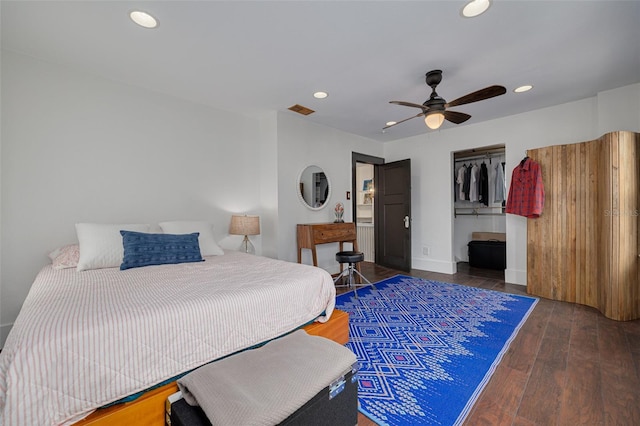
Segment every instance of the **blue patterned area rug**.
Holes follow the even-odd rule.
[[[336,308],[349,312],[350,339],[347,345],[356,355],[360,364],[358,392],[360,411],[380,425],[457,425],[462,423],[517,333],[537,302],[535,298],[399,275],[375,284],[376,290],[366,286],[357,290],[358,298],[351,292],[337,296]]]

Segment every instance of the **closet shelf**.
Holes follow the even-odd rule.
[[[454,207],[454,217],[461,216],[505,216],[505,211],[504,207]],[[496,212],[496,209],[500,209],[500,212]]]

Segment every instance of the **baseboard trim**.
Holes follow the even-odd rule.
[[[456,262],[434,260],[418,258],[414,258],[412,261],[412,268],[427,271],[448,274],[455,274],[457,271],[457,266]]]
[[[526,286],[527,284],[527,274],[526,270],[506,269],[505,272],[505,282],[515,284]]]

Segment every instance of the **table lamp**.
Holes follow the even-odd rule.
[[[255,248],[247,236],[252,235],[260,235],[260,229],[259,216],[237,215],[232,215],[229,233],[233,235],[244,235],[240,251],[247,253],[255,254]]]

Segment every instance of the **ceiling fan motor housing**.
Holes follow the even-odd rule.
[[[426,84],[430,86],[432,90],[432,92],[429,99],[422,104],[426,108],[424,112],[441,112],[445,110],[446,101],[436,93],[436,86],[441,82],[442,78],[442,70],[433,70],[426,73]]]
[[[442,71],[440,70],[433,70],[426,73],[426,84],[432,88],[434,91],[436,86],[441,82],[442,78]]]
[[[423,106],[429,111],[444,111],[446,102],[443,98],[439,96],[434,92],[428,100],[423,103]]]

